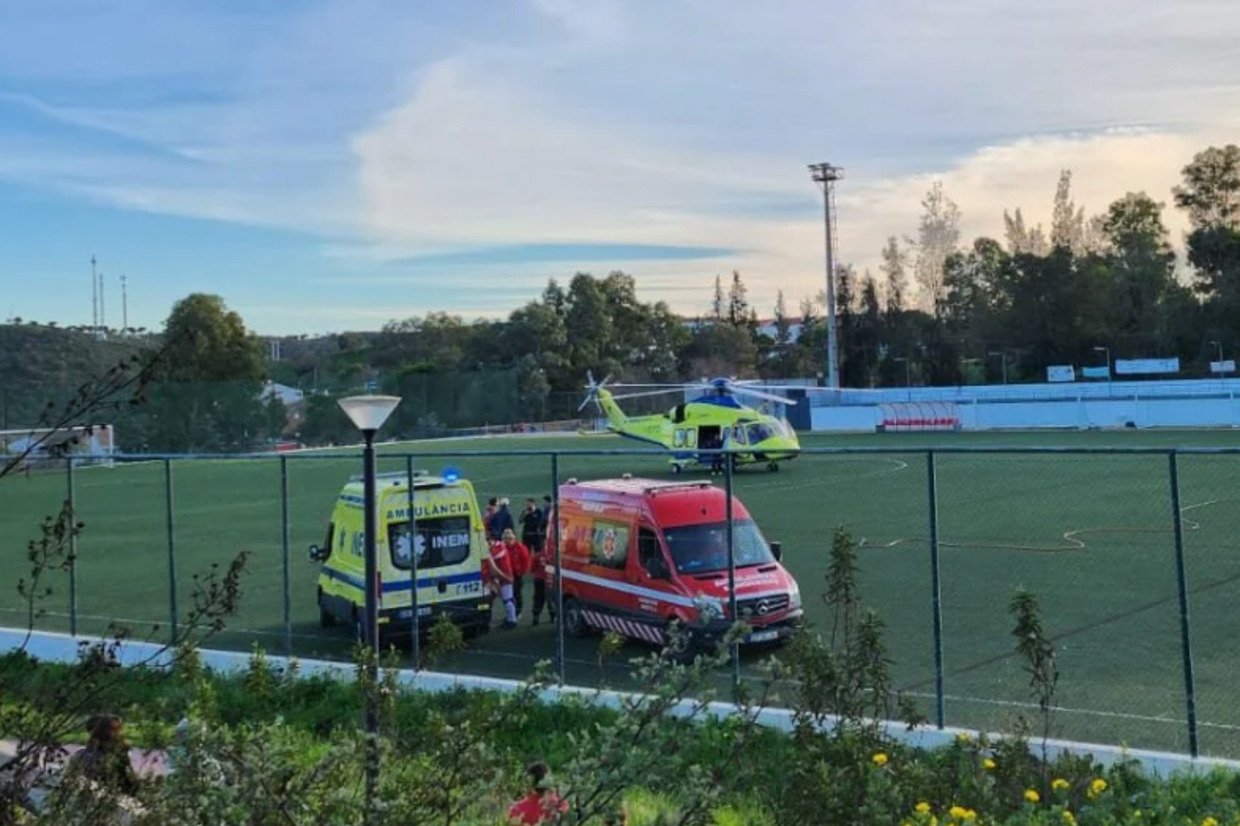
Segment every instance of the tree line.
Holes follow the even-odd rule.
[[[276,362],[220,297],[196,294],[177,302],[162,332],[100,341],[91,334],[11,323],[2,327],[13,353],[1,367],[9,421],[24,424],[41,377],[65,374],[65,368],[43,370],[30,334],[76,342],[50,350],[69,354],[63,362],[87,370],[103,353],[167,343],[174,351],[152,389],[152,404],[131,414],[121,437],[135,447],[164,450],[243,449],[294,431],[312,443],[352,439],[351,427],[335,407],[335,396],[373,386],[405,398],[392,425],[402,435],[428,434],[438,429],[575,417],[585,373],[643,382],[691,381],[718,375],[781,378],[821,376],[825,371],[826,332],[822,294],[801,297],[793,310],[781,292],[763,325],[740,272],[718,278],[700,316],[686,319],[661,301],[642,302],[632,275],[617,270],[601,277],[579,271],[564,284],[553,278],[539,296],[500,319],[470,320],[440,312],[389,322],[380,331],[280,339],[282,357]],[[1047,365],[1101,364],[1104,357],[1178,357],[1187,375],[1206,375],[1209,361],[1240,346],[1240,147],[1229,145],[1202,150],[1182,169],[1182,181],[1169,195],[1190,226],[1179,259],[1163,217],[1168,205],[1143,192],[1129,192],[1093,216],[1073,201],[1069,170],[1059,176],[1048,229],[1028,221],[1020,208],[1004,213],[1004,237],[961,241],[961,211],[938,182],[927,191],[915,235],[888,238],[875,273],[840,265],[835,275],[841,381],[848,388],[1044,380]],[[257,395],[266,378],[310,391],[302,416],[291,428],[280,405]],[[19,415],[11,413],[15,395],[23,400]]]

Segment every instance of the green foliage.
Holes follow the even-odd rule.
[[[430,666],[454,653],[465,649],[466,643],[463,632],[459,625],[451,620],[447,614],[441,614],[431,627],[427,635],[426,643],[420,650],[424,666]]]

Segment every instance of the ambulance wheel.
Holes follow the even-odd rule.
[[[584,638],[590,634],[590,628],[585,619],[580,603],[575,599],[570,598],[564,600],[563,618],[565,634],[575,638]]]
[[[324,604],[322,592],[320,588],[318,595],[318,599],[320,610],[320,614],[319,623],[321,628],[330,628],[337,625],[337,618],[328,610]]]
[[[770,472],[778,472],[780,468],[777,462],[772,461],[767,464],[767,470]]]
[[[681,474],[683,470],[683,466],[679,464],[673,463],[670,468],[672,474],[677,475]]]

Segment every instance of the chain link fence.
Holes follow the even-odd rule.
[[[863,600],[883,618],[896,683],[933,723],[1008,732],[1019,716],[1038,717],[1013,637],[1007,602],[1019,587],[1039,596],[1060,672],[1051,732],[1065,738],[1240,758],[1240,715],[1230,697],[1240,671],[1233,606],[1240,591],[1240,449],[960,449],[807,448],[777,473],[751,467],[700,480],[732,488],[768,540],[782,543],[784,564],[800,583],[808,627],[829,634],[833,616],[822,598],[835,528],[846,527],[858,547]],[[11,529],[3,543],[14,567],[40,520],[68,501],[86,527],[77,542],[75,563],[39,606],[36,628],[94,635],[120,624],[161,639],[192,597],[193,576],[244,551],[251,553],[240,611],[213,646],[348,659],[355,641],[350,628],[321,628],[316,593],[319,567],[307,559],[307,546],[322,542],[340,486],[363,467],[356,451],[323,451],[254,457],[116,456],[111,467],[79,461],[0,481],[0,517]],[[526,439],[530,449],[491,451],[440,449],[409,454],[399,444],[382,447],[377,467],[381,474],[438,473],[449,466],[473,484],[481,508],[492,498],[508,498],[518,529],[527,498],[539,505],[564,481],[620,477],[674,478],[660,451],[570,447]],[[632,659],[651,649],[632,640],[616,650],[566,636],[545,605],[538,626],[533,624],[534,583],[526,577],[519,626],[483,634],[433,665],[436,669],[522,679],[544,662],[566,683],[625,687]],[[719,678],[723,694],[759,678],[761,662],[774,651],[747,647]],[[25,626],[30,612],[11,587],[0,598],[5,625]],[[423,651],[406,649],[401,655],[416,667]]]

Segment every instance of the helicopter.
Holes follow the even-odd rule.
[[[784,419],[741,403],[738,396],[793,405],[796,401],[753,386],[753,381],[718,378],[683,384],[640,384],[610,383],[610,375],[599,383],[587,372],[586,396],[579,408],[579,412],[592,402],[606,418],[608,430],[622,436],[667,448],[673,452],[669,460],[673,473],[680,473],[690,465],[708,466],[713,473],[723,470],[724,456],[702,452],[726,449],[739,450],[731,456],[733,466],[763,463],[770,472],[778,471],[780,462],[796,458],[800,448],[796,433]],[[628,417],[616,402],[625,399],[683,392],[696,389],[700,394],[690,401],[678,403],[666,413]],[[614,395],[613,390],[627,391]]]

